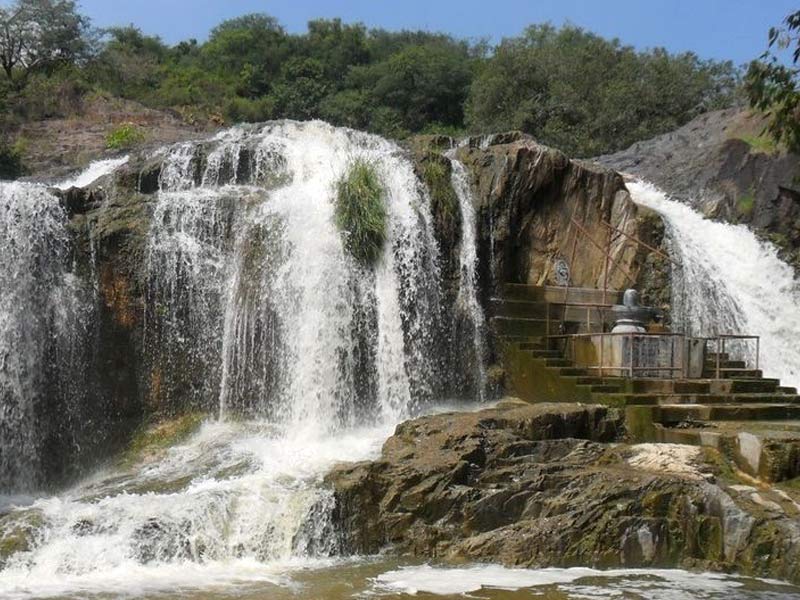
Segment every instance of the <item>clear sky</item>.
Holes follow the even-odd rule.
[[[339,17],[348,22],[360,21],[371,27],[420,29],[450,33],[458,37],[499,39],[518,34],[527,24],[549,22],[558,25],[568,21],[608,37],[617,37],[623,42],[642,49],[661,45],[672,51],[692,50],[704,58],[731,59],[738,65],[756,57],[764,50],[769,27],[778,24],[790,12],[799,8],[798,3],[790,0],[78,0],[83,12],[91,17],[97,26],[134,24],[149,34],[157,34],[170,43],[193,37],[202,41],[213,26],[225,19],[252,12],[266,12],[276,17],[289,32],[303,32],[308,20],[317,17]]]

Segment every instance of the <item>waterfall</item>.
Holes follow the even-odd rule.
[[[314,122],[286,122],[230,128],[210,140],[180,144],[159,150],[149,161],[161,160],[157,189],[146,199],[152,214],[143,261],[145,379],[155,383],[146,397],[153,410],[182,411],[193,408],[217,414],[180,445],[124,463],[115,462],[57,496],[38,498],[24,505],[0,509],[0,546],[20,548],[9,556],[0,555],[0,596],[81,595],[137,586],[140,591],[280,579],[287,568],[312,566],[342,551],[331,519],[332,497],[322,481],[335,462],[373,458],[396,423],[440,399],[449,384],[451,314],[469,325],[471,364],[483,390],[483,315],[478,304],[475,210],[463,167],[453,160],[453,178],[464,221],[457,306],[445,308],[437,245],[428,193],[401,147],[379,137]],[[375,264],[365,266],[346,251],[334,219],[336,184],[357,158],[373,166],[383,186],[387,220],[384,250]],[[32,259],[53,267],[63,265],[65,216],[44,190],[38,189],[54,220],[51,229],[30,230],[35,240],[60,240],[51,258]],[[40,277],[26,298],[44,299],[36,290],[57,288]]]
[[[59,384],[53,385],[54,372],[63,366],[67,378],[71,359],[77,357],[73,345],[80,334],[77,326],[81,321],[81,307],[78,297],[80,285],[67,268],[68,236],[66,230],[66,216],[57,199],[43,187],[20,183],[0,183],[0,335],[0,491],[29,489],[41,484],[41,449],[45,435],[45,421],[51,417],[58,419],[69,415],[54,415],[58,408],[55,396],[65,391],[61,386],[68,385],[68,379],[62,379]]]
[[[785,385],[800,386],[800,349],[796,342],[800,333],[800,287],[792,269],[778,257],[777,250],[771,243],[761,240],[745,225],[734,225],[710,221],[687,205],[671,199],[652,185],[640,182],[626,184],[635,202],[655,210],[664,217],[672,253],[678,258],[681,268],[673,267],[672,275],[674,328],[698,336],[741,333],[760,336],[761,366],[767,376],[779,377]],[[732,349],[742,351],[746,358],[752,356],[753,345],[731,343]]]
[[[129,158],[127,155],[117,158],[94,161],[87,166],[84,170],[69,178],[55,184],[55,187],[62,190],[66,190],[75,187],[84,187],[94,182],[99,178],[112,172],[128,162]]]
[[[440,309],[438,255],[427,202],[410,164],[396,145],[380,138],[319,123],[279,122],[259,128],[241,127],[222,132],[204,148],[185,143],[166,152],[149,240],[148,261],[148,339],[155,359],[176,388],[203,373],[204,385],[190,388],[197,406],[209,406],[215,400],[221,414],[240,410],[285,423],[332,431],[376,418],[394,420],[434,394],[438,375],[434,349]],[[346,253],[333,219],[335,184],[357,156],[373,165],[385,187],[388,220],[386,249],[374,269],[364,267]]]
[[[484,401],[487,382],[485,364],[485,317],[478,295],[477,258],[477,222],[474,201],[465,166],[450,155],[452,170],[451,183],[458,199],[462,220],[459,259],[460,274],[457,307],[466,318],[472,331],[472,348],[473,356],[470,366],[475,374],[477,395],[480,400]]]

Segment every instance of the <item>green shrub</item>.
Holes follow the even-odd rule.
[[[449,220],[459,216],[458,199],[451,183],[450,169],[437,159],[426,161],[423,168],[423,177],[428,187],[431,197],[434,213],[444,219]]]
[[[109,149],[119,150],[131,148],[143,142],[145,138],[144,134],[137,126],[132,123],[125,123],[116,128],[109,133],[106,138],[106,147]]]
[[[14,179],[24,174],[24,170],[22,162],[21,149],[17,144],[11,146],[2,140],[0,140],[0,179]]]
[[[336,225],[342,233],[346,250],[359,261],[369,264],[374,263],[380,256],[386,236],[387,222],[387,215],[384,201],[385,191],[373,164],[363,159],[355,159],[336,185],[335,216]]]

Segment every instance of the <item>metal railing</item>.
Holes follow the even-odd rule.
[[[546,320],[546,334],[549,338],[552,331],[551,320],[561,324],[568,322],[566,318],[568,312],[570,308],[586,308],[586,319],[585,323],[588,332],[591,332],[592,324],[592,312],[596,311],[599,317],[595,322],[601,326],[600,333],[606,321],[606,312],[612,308],[612,304],[594,303],[562,302],[550,302],[545,302]],[[563,314],[561,319],[551,319],[552,307],[564,308]]]
[[[551,347],[552,342],[563,341],[562,355],[570,360],[578,367],[597,372],[601,378],[606,373],[611,373],[632,378],[636,375],[644,373],[644,377],[655,375],[660,376],[666,374],[670,379],[676,376],[690,378],[693,354],[693,341],[703,341],[701,361],[703,371],[705,367],[709,343],[715,344],[716,351],[714,377],[718,380],[731,373],[752,371],[745,362],[745,367],[730,367],[722,364],[728,343],[733,340],[755,341],[755,371],[759,370],[760,362],[760,336],[739,334],[723,334],[712,337],[693,337],[682,333],[666,332],[644,332],[640,333],[626,332],[591,332],[585,333],[547,335],[547,347]],[[669,342],[668,360],[665,364],[658,362],[654,364],[636,364],[638,353],[642,348],[641,342],[668,338]],[[606,340],[620,337],[628,340],[627,345],[623,344],[625,356],[622,364],[607,364]],[[578,340],[590,340],[598,350],[598,364],[581,364],[577,356],[575,345]],[[660,362],[663,357],[662,351],[665,347],[658,348],[657,358]],[[599,343],[594,344],[594,339],[599,339]]]
[[[665,373],[671,378],[675,377],[676,372],[679,376],[687,377],[687,370],[691,357],[691,344],[683,343],[689,338],[685,334],[668,332],[646,332],[640,333],[631,332],[566,334],[548,336],[548,340],[565,340],[563,355],[573,361],[578,367],[593,371],[598,371],[600,377],[609,372],[622,376],[626,375],[632,378],[638,373],[663,375]],[[669,364],[665,365],[660,364],[636,365],[636,359],[637,353],[636,340],[658,340],[669,339]],[[587,339],[592,340],[599,337],[599,365],[579,364],[575,350],[575,340]],[[618,365],[606,364],[605,339],[628,339],[628,345],[624,350],[627,354],[627,364]],[[681,348],[686,348],[689,355],[684,357],[683,350],[676,352],[676,342],[681,342]],[[641,343],[637,349],[641,350]]]
[[[715,379],[721,379],[721,371],[732,372],[746,372],[752,370],[747,367],[746,358],[744,367],[736,367],[722,366],[722,356],[726,354],[726,343],[732,340],[747,341],[755,341],[755,354],[754,352],[755,365],[754,369],[758,372],[760,365],[760,336],[735,334],[719,334],[719,335],[705,338],[707,344],[710,342],[715,344],[716,353],[715,366]]]

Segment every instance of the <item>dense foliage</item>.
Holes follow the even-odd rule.
[[[304,34],[288,34],[272,16],[254,13],[226,21],[212,30],[207,41],[188,40],[172,46],[133,27],[117,27],[95,34],[70,0],[18,0],[0,11],[0,25],[10,25],[27,49],[21,54],[0,45],[0,58],[7,77],[0,87],[0,103],[7,102],[6,124],[79,113],[82,99],[91,94],[106,94],[138,101],[150,107],[174,110],[188,121],[213,122],[259,121],[276,118],[319,119],[399,138],[415,133],[460,133],[520,129],[573,154],[588,155],[620,149],[632,142],[679,126],[699,112],[729,104],[737,73],[730,63],[703,61],[691,53],[674,55],[660,49],[641,52],[570,25],[559,29],[546,25],[529,27],[521,36],[504,40],[495,48],[437,33],[372,29],[334,19],[310,21]]]
[[[752,107],[766,112],[768,116],[768,129],[774,140],[782,144],[791,151],[800,152],[800,69],[797,64],[800,60],[800,10],[787,16],[782,27],[770,29],[768,40],[768,49],[760,59],[750,64],[745,81],[745,87]],[[775,50],[791,50],[791,66],[782,63]]]
[[[386,238],[387,216],[384,201],[385,191],[374,165],[361,158],[354,160],[336,184],[335,221],[343,236],[344,245],[347,251],[358,260],[366,264],[372,264],[379,258]]]

